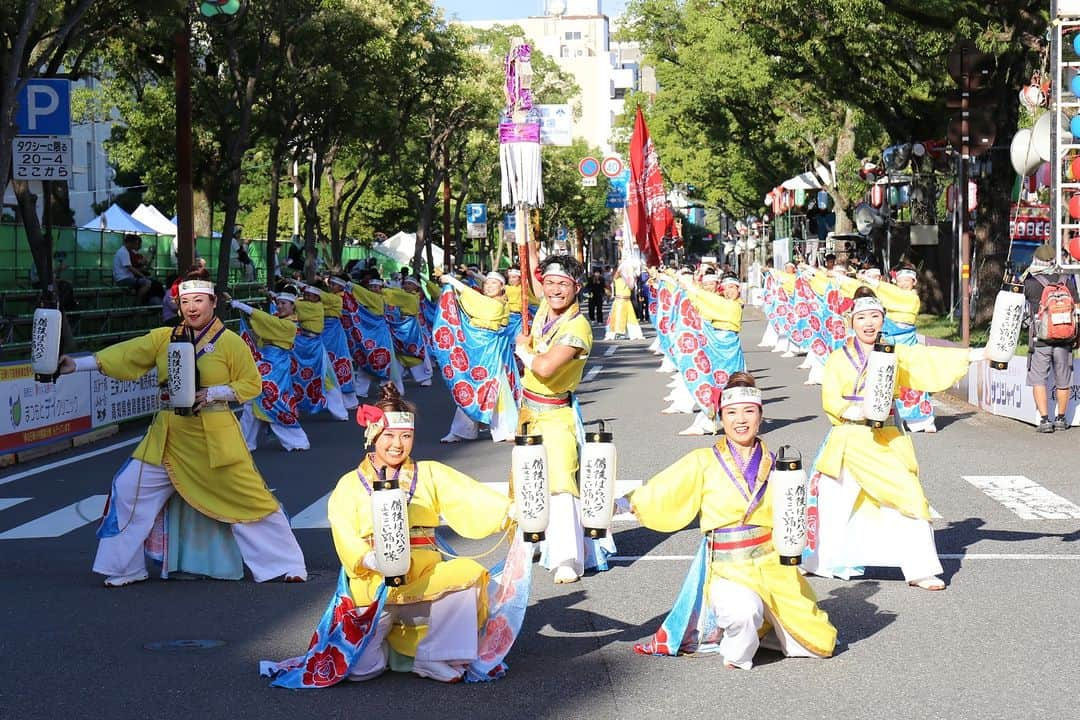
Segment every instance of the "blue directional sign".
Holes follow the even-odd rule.
[[[627,198],[630,171],[625,169],[622,173],[609,179],[609,187],[607,196],[605,202],[606,207],[610,209],[617,209],[625,207]]]
[[[506,213],[503,218],[503,231],[512,232],[516,231],[516,215],[513,213]]]
[[[39,78],[28,81],[18,96],[18,108],[16,116],[17,134],[27,136],[71,136],[70,80],[65,79]]]
[[[483,203],[471,203],[466,206],[467,223],[476,224],[487,224],[487,206]]]

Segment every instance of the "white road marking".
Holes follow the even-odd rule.
[[[59,537],[87,524],[96,522],[101,516],[108,495],[94,495],[38,518],[0,534],[0,540],[43,538],[52,538]]]
[[[0,511],[14,506],[31,499],[32,498],[0,498]]]
[[[138,436],[91,451],[77,455],[7,476],[0,478],[0,485],[44,472],[112,451],[124,447],[132,445],[142,440],[143,436]]]
[[[1023,476],[963,476],[964,479],[1012,511],[1022,519],[1080,519],[1080,507]]]
[[[610,345],[604,353],[604,357],[610,357],[617,351],[618,347],[617,345]]]
[[[295,529],[308,529],[329,528],[330,526],[327,515],[328,501],[331,493],[327,493],[296,515],[292,516],[291,521],[291,526]]]
[[[603,369],[604,365],[594,365],[585,375],[582,382],[589,382],[593,380]]]

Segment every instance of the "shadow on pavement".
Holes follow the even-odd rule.
[[[861,581],[835,588],[830,592],[829,597],[819,600],[819,606],[829,614],[832,622],[838,629],[838,636],[835,654],[840,654],[855,644],[872,636],[894,622],[897,616],[892,611],[884,611],[868,600],[880,591],[880,584],[876,581]],[[837,620],[843,618],[842,623]]]

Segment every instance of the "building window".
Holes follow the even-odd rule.
[[[580,31],[565,31],[564,36],[565,40],[581,40],[582,35]]]
[[[570,56],[569,48],[563,44],[560,48],[560,58],[569,58]]]

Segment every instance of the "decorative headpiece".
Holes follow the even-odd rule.
[[[878,298],[870,296],[855,298],[851,312],[853,316],[859,312],[872,311],[880,312],[883,316],[886,310]]]
[[[496,271],[490,271],[485,276],[485,280],[496,280],[505,285],[506,284],[506,280],[502,274]]]
[[[178,295],[181,297],[189,295],[203,294],[213,296],[215,295],[213,282],[203,280],[187,280],[179,284]]]
[[[414,430],[414,414],[409,412],[385,412],[377,406],[365,404],[357,408],[356,419],[358,424],[365,427],[365,443],[371,445],[385,429],[396,430]]]
[[[546,278],[549,276],[557,276],[564,277],[572,281],[576,282],[576,278],[561,264],[556,262],[552,262],[545,267],[543,271],[542,278]]]
[[[762,405],[762,399],[761,390],[755,387],[739,386],[724,389],[720,394],[719,409],[732,405],[741,404],[753,404],[759,407]]]

